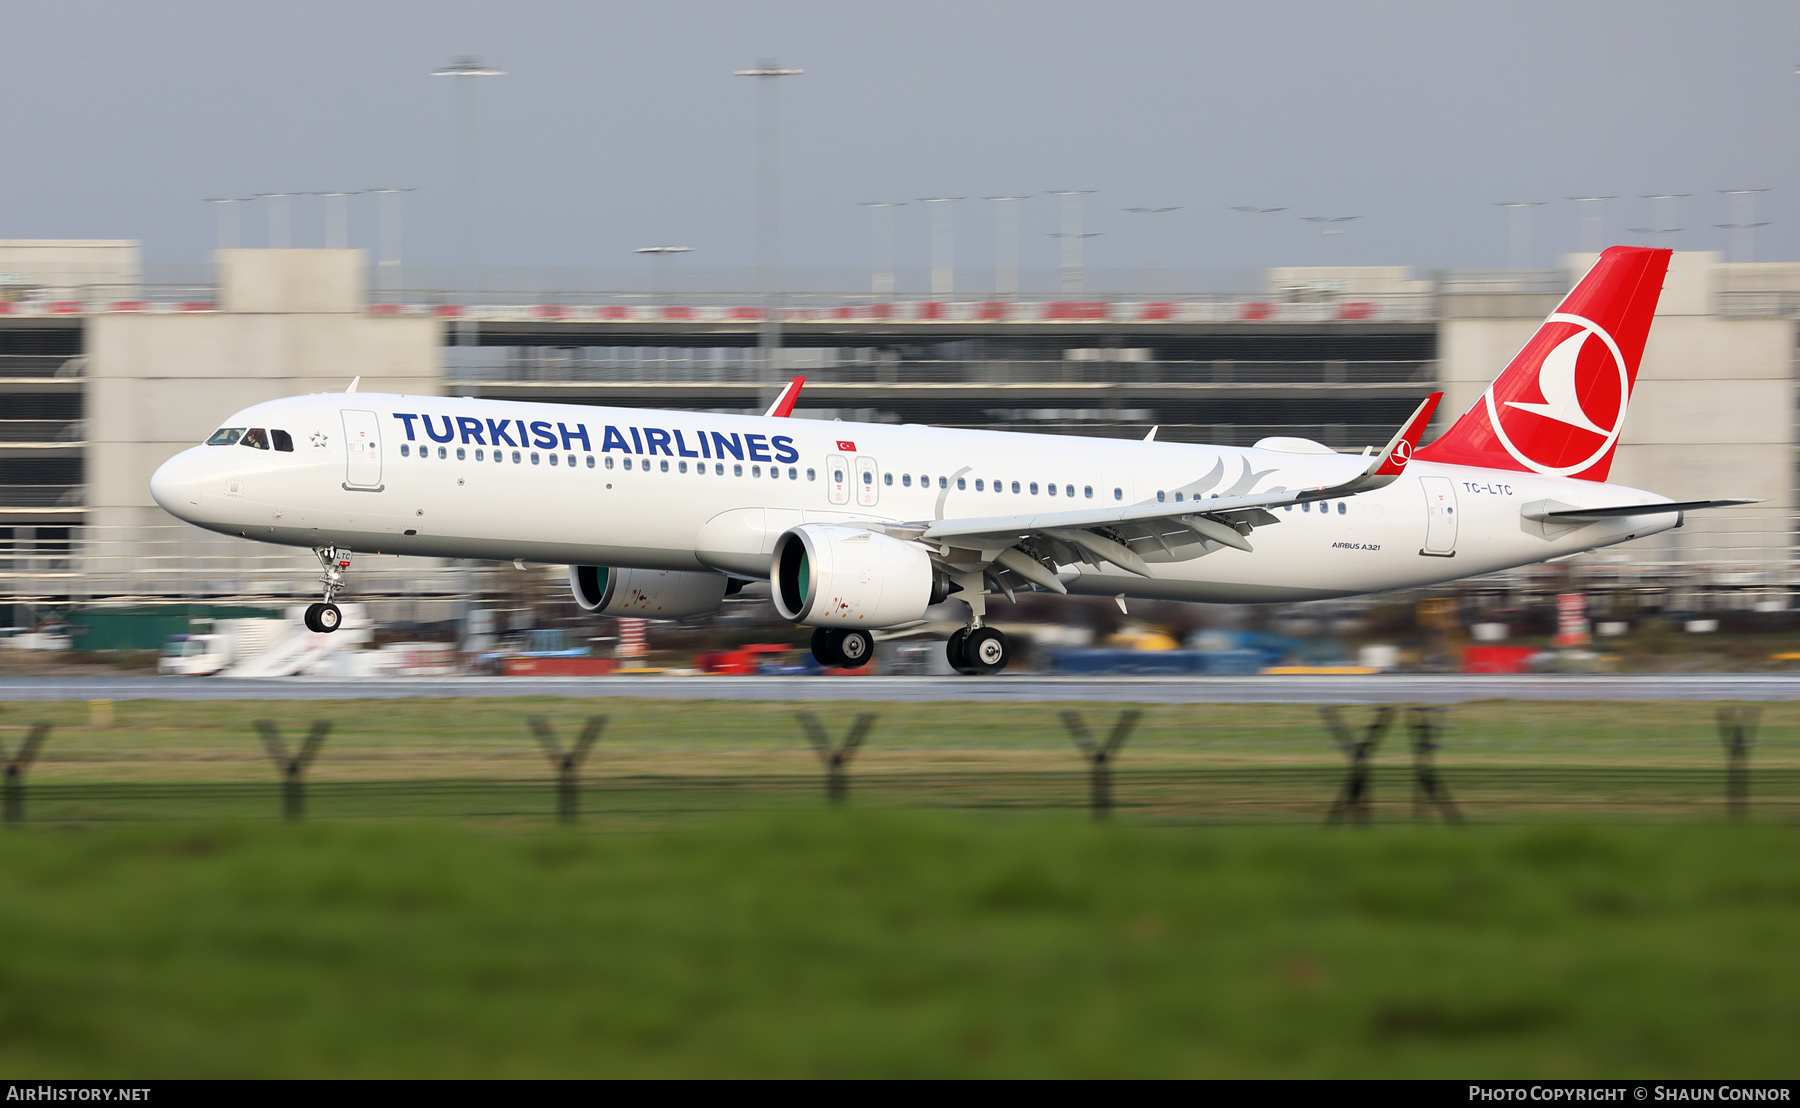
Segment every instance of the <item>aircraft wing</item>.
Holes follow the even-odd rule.
[[[1253,554],[1248,537],[1256,527],[1280,522],[1269,509],[1348,496],[1388,485],[1400,474],[1441,395],[1436,392],[1427,398],[1383,449],[1365,459],[1335,456],[1340,462],[1363,461],[1347,478],[1328,484],[1192,500],[983,517],[967,517],[884,528],[891,533],[938,546],[944,561],[980,566],[1007,592],[1007,573],[1052,591],[1065,592],[1053,569],[1058,565],[1107,562],[1140,576],[1153,577],[1151,563],[1187,560],[1227,547]]]

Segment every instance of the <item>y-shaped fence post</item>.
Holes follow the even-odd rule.
[[[1328,813],[1327,823],[1333,823],[1347,816],[1361,823],[1368,823],[1371,812],[1370,785],[1370,758],[1396,715],[1394,706],[1381,706],[1365,729],[1363,737],[1358,740],[1342,719],[1337,706],[1325,706],[1320,712],[1335,743],[1350,761],[1343,788]]]
[[[12,758],[6,758],[0,749],[0,759],[4,759],[4,778],[0,790],[3,794],[4,822],[11,824],[23,822],[23,776],[55,724],[47,722],[39,722],[34,725]]]
[[[842,804],[847,798],[848,785],[847,766],[866,737],[877,717],[874,713],[859,713],[842,744],[834,747],[826,730],[812,712],[798,712],[797,716],[809,741],[825,766],[827,775],[827,797],[832,804]]]
[[[1437,739],[1443,730],[1445,709],[1441,706],[1414,706],[1409,710],[1408,725],[1412,733],[1414,762],[1414,819],[1423,819],[1428,805],[1435,805],[1447,823],[1461,824],[1462,816],[1439,778],[1433,757],[1441,744]]]
[[[1121,713],[1106,741],[1102,744],[1096,742],[1080,714],[1072,710],[1064,710],[1060,714],[1075,743],[1090,763],[1090,806],[1095,819],[1105,819],[1110,816],[1112,805],[1110,782],[1110,768],[1114,757],[1136,725],[1141,715],[1139,709],[1128,709]]]
[[[608,717],[602,715],[590,717],[573,747],[564,752],[548,720],[541,716],[529,717],[530,724],[541,746],[557,771],[557,799],[558,817],[561,822],[573,823],[578,815],[578,771],[606,724]]]
[[[1733,819],[1743,820],[1748,817],[1749,794],[1749,750],[1753,743],[1760,716],[1760,708],[1756,706],[1744,706],[1739,708],[1721,707],[1716,712],[1721,740],[1727,756],[1726,788],[1728,811]]]
[[[330,720],[315,720],[300,750],[293,755],[289,755],[281,738],[278,725],[272,720],[256,720],[255,724],[266,750],[282,775],[283,807],[285,819],[298,821],[304,813],[304,772],[316,755],[333,725]]]

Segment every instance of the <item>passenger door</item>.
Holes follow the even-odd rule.
[[[1434,476],[1421,476],[1419,480],[1425,496],[1427,513],[1427,523],[1425,543],[1420,553],[1427,556],[1454,557],[1457,535],[1456,500],[1453,483],[1449,478]]]
[[[377,491],[382,489],[382,462],[378,419],[375,412],[358,410],[341,410],[347,456],[347,467],[344,488]]]
[[[847,458],[838,454],[831,454],[826,459],[826,474],[828,482],[828,495],[830,503],[840,505],[847,504],[849,500],[850,473]]]
[[[878,503],[879,493],[879,469],[873,457],[859,455],[856,460],[856,481],[857,503],[863,507],[874,507]]]

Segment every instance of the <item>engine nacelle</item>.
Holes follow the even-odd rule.
[[[716,612],[727,590],[728,579],[720,574],[680,571],[666,571],[585,566],[570,566],[570,588],[578,605],[584,610],[608,615],[660,620],[674,620]]]
[[[826,627],[882,628],[918,620],[930,604],[942,598],[942,588],[923,546],[858,528],[807,523],[784,532],[775,543],[771,571],[773,599],[780,614],[793,622]]]

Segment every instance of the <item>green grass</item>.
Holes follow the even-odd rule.
[[[22,828],[0,834],[0,1073],[8,1077],[202,1076],[1069,1075],[1793,1076],[1800,1033],[1800,859],[1792,827],[1694,824],[1351,828],[1096,826],[1075,815],[873,810],[732,813],[645,834],[498,833],[462,823],[411,820]]]

